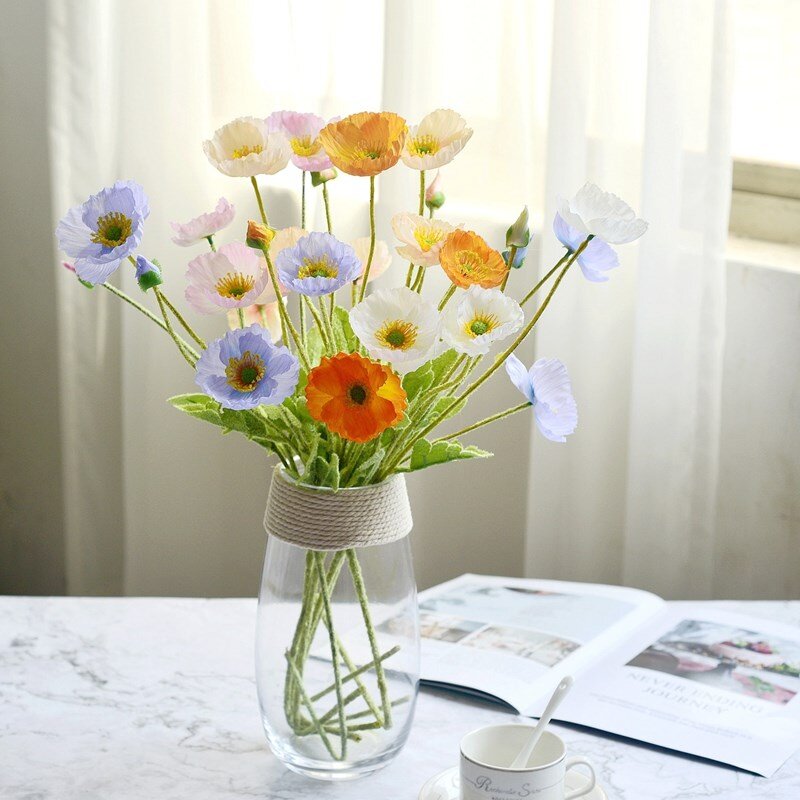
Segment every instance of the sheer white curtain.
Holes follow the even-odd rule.
[[[466,150],[443,173],[448,201],[442,216],[480,229],[496,245],[524,202],[533,209],[537,235],[527,269],[513,276],[512,289],[521,294],[559,251],[549,230],[556,193],[573,193],[588,177],[638,206],[653,225],[642,245],[621,249],[622,263],[607,285],[590,285],[571,274],[524,356],[557,355],[569,365],[581,411],[580,433],[561,447],[535,438],[530,417],[519,415],[474,438],[497,453],[495,462],[461,463],[413,479],[419,576],[424,585],[468,570],[631,582],[679,595],[711,592],[710,564],[722,293],[720,248],[726,214],[727,131],[724,2],[572,1],[414,0],[258,3],[253,0],[50,1],[50,100],[56,212],[118,178],[136,178],[152,198],[143,251],[165,263],[168,293],[180,301],[187,251],[170,244],[168,221],[195,216],[223,194],[238,205],[240,224],[255,213],[246,183],[221,176],[206,163],[199,144],[219,125],[242,113],[263,116],[275,108],[309,109],[327,116],[387,107],[414,121],[434,107],[455,107],[476,132]],[[256,584],[264,538],[259,525],[269,473],[262,454],[248,442],[221,436],[171,409],[163,398],[192,389],[192,380],[160,332],[101,292],[60,280],[62,382],[66,464],[69,589],[73,592],[248,594]],[[342,176],[331,186],[335,232],[343,237],[366,234],[365,182]],[[398,167],[379,180],[380,235],[389,239],[388,213],[415,207],[416,175]],[[268,201],[276,224],[297,224],[299,174],[290,168],[269,181]],[[502,374],[470,406],[474,419],[517,401]],[[220,319],[202,320],[206,335],[219,335]],[[690,553],[699,572],[681,569]],[[126,275],[124,288],[139,292]]]

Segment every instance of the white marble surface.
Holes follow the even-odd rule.
[[[472,727],[510,718],[506,711],[423,689],[411,738],[403,753],[388,768],[356,784],[324,785],[286,771],[268,751],[260,726],[253,676],[254,600],[27,598],[0,598],[0,797],[18,800],[215,800],[252,797],[273,800],[348,798],[355,800],[414,800],[422,784],[433,774],[455,763],[459,738]],[[573,751],[592,758],[611,800],[689,800],[693,798],[796,800],[800,797],[800,757],[794,756],[771,780],[611,737],[558,726]],[[800,625],[800,602],[792,603],[714,603]]]

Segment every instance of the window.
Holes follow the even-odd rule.
[[[733,11],[735,68],[732,116],[732,147],[734,160],[730,231],[735,235],[791,244],[800,244],[800,105],[797,101],[797,77],[800,73],[800,49],[797,36],[800,29],[800,3],[795,0],[734,0]]]

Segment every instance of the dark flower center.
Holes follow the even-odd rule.
[[[354,404],[363,405],[367,398],[368,394],[366,388],[359,384],[355,384],[349,388],[348,394],[349,398]]]

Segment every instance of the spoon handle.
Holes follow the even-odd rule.
[[[573,677],[565,676],[557,686],[536,726],[533,731],[529,740],[511,764],[511,769],[520,769],[526,766],[538,742],[546,727],[550,722],[557,708],[573,684]]]

